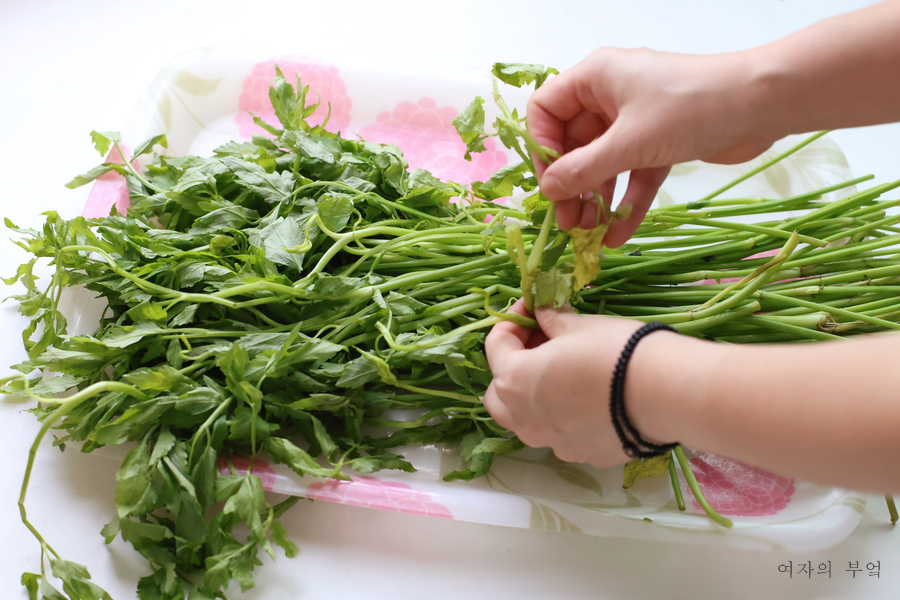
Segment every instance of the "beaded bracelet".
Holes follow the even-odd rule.
[[[610,398],[610,410],[613,424],[626,454],[632,458],[650,458],[662,455],[674,449],[679,443],[655,444],[644,440],[628,419],[624,404],[624,394],[626,370],[629,362],[638,342],[645,336],[653,332],[662,330],[675,331],[672,327],[660,322],[652,322],[643,326],[634,333],[628,341],[621,354],[615,369],[612,380]]]

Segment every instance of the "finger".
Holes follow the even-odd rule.
[[[544,172],[540,180],[541,190],[546,197],[552,200],[559,200],[579,196],[590,192],[621,173],[638,166],[630,161],[631,145],[622,133],[623,127],[619,125],[622,120],[614,122],[607,131],[588,145],[572,150],[555,161]]]
[[[598,137],[608,129],[609,124],[603,115],[586,110],[583,111],[564,124],[563,147],[564,151],[568,152],[574,149],[588,144]]]
[[[586,60],[550,79],[530,96],[526,111],[528,131],[539,144],[546,146],[561,154],[566,151],[563,142],[566,136],[566,124],[585,112],[599,114],[603,112],[590,93],[590,86],[584,84],[590,77],[590,62]],[[539,182],[546,167],[537,157],[533,157]]]
[[[639,226],[651,205],[660,187],[667,177],[671,167],[660,167],[656,168],[635,170],[631,172],[627,189],[621,203],[623,205],[632,205],[632,212],[627,219],[620,221],[613,221],[607,234],[604,239],[604,245],[611,248],[619,247],[627,241]]]
[[[557,223],[562,230],[569,230],[578,225],[581,219],[582,207],[580,198],[553,202]]]
[[[595,199],[591,199],[583,201],[579,226],[582,229],[593,229],[599,222],[597,219],[599,210],[597,202]]]
[[[499,370],[506,361],[510,354],[525,349],[525,344],[529,337],[531,330],[510,321],[502,321],[493,326],[485,341],[485,350],[490,367],[494,370]],[[524,300],[520,299],[508,311],[512,313],[528,316],[527,311],[524,306]]]
[[[565,462],[574,463],[585,463],[588,457],[588,453],[582,448],[574,444],[569,443],[564,445],[557,445],[552,448],[556,457]]]
[[[616,188],[617,178],[613,177],[599,186],[598,191],[600,195],[606,202],[608,206],[612,204]]]
[[[560,308],[544,307],[536,309],[535,316],[542,330],[547,336],[551,340],[568,332],[577,330],[584,325],[581,321],[582,317],[572,310],[570,306],[566,305]]]
[[[483,398],[483,403],[486,409],[491,416],[500,426],[511,430],[513,423],[510,412],[508,408],[499,397],[496,391],[493,381],[489,386]]]
[[[529,337],[525,344],[525,349],[533,349],[549,341],[549,339],[543,331],[538,329],[536,330],[531,330]]]

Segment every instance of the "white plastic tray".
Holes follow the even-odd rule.
[[[561,462],[545,449],[528,449],[515,455],[497,457],[488,476],[469,483],[442,481],[442,476],[461,466],[456,450],[440,445],[399,449],[419,470],[414,473],[381,472],[373,476],[354,476],[351,483],[299,477],[286,467],[258,461],[251,467],[270,491],[359,506],[491,524],[673,542],[713,544],[730,547],[808,551],[835,545],[857,526],[866,503],[863,495],[796,481],[712,455],[693,453],[691,461],[709,503],[735,522],[731,531],[714,525],[699,508],[682,479],[688,511],[678,512],[668,476],[638,481],[630,490],[622,490],[622,467],[603,469]],[[299,58],[271,52],[208,48],[178,56],[159,72],[122,129],[125,151],[158,132],[167,134],[170,154],[208,154],[219,144],[260,132],[244,110],[272,119],[266,92],[277,62],[288,76],[295,72],[332,107],[330,129],[375,141],[396,143],[404,151],[412,168],[422,167],[441,177],[464,183],[484,178],[514,158],[489,140],[487,151],[465,162],[464,149],[449,121],[476,95],[489,96],[488,64],[483,73],[421,67],[350,64],[319,58]],[[844,153],[826,136],[728,193],[737,196],[784,197],[852,178]],[[795,142],[787,139],[752,163],[722,167],[698,162],[676,166],[656,200],[664,204],[696,199]],[[113,203],[126,207],[127,191],[120,176],[109,173],[94,184],[83,212],[87,216],[105,215]],[[99,316],[97,306],[87,295],[70,298],[71,323],[80,333],[92,330]],[[503,93],[509,102],[523,106],[526,96],[514,90]],[[239,470],[250,466],[238,458]]]

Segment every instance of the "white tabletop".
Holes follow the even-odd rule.
[[[664,50],[707,53],[739,49],[768,42],[824,17],[870,4],[866,1],[830,0],[679,1],[653,0],[562,2],[362,2],[271,0],[264,2],[157,0],[149,4],[131,1],[0,0],[0,103],[2,214],[21,226],[38,226],[41,212],[52,209],[69,218],[80,213],[84,196],[63,189],[65,181],[97,164],[87,134],[91,129],[112,130],[119,128],[160,65],[182,51],[205,45],[292,45],[300,55],[322,48],[352,57],[357,55],[486,69],[493,60],[539,62],[565,69],[597,46],[644,46]],[[900,531],[892,531],[882,497],[871,496],[859,528],[835,548],[802,555],[732,551],[487,526],[328,504],[301,502],[284,519],[289,535],[303,548],[299,557],[258,568],[257,587],[244,598],[338,599],[551,598],[896,598],[900,593]],[[96,581],[118,599],[133,598],[137,578],[148,573],[143,559],[121,540],[106,547],[98,531],[113,513],[114,465],[102,457],[54,450],[47,441],[39,453],[28,504],[32,520],[64,556],[89,566]],[[38,426],[34,417],[4,403],[0,407],[0,456],[4,456],[0,501],[0,599],[26,598],[18,575],[38,569],[39,546],[20,522],[16,503],[27,452]],[[875,173],[877,183],[900,176],[900,124],[833,133],[856,174]],[[0,307],[0,372],[24,358],[19,337],[24,322],[9,301]],[[832,561],[833,577],[787,578],[777,567],[785,561]],[[0,244],[0,275],[10,276],[25,254],[4,239]],[[881,578],[845,573],[849,561],[881,562]]]

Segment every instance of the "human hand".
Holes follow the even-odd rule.
[[[538,308],[535,315],[542,330],[530,330],[508,321],[495,325],[484,343],[494,378],[484,397],[484,405],[498,424],[514,432],[530,447],[551,447],[560,459],[572,462],[587,462],[601,468],[628,461],[612,424],[609,407],[609,397],[612,374],[621,352],[630,337],[642,324],[638,321],[592,315],[579,315],[570,309]],[[671,361],[672,356],[684,357],[700,341],[668,332],[657,332],[641,341],[630,362],[625,392],[628,417],[647,441],[659,443],[670,442],[681,433],[681,418],[673,415],[676,409],[681,416],[689,408],[680,399],[679,390],[687,390],[692,383],[681,361]],[[527,314],[521,300],[509,310],[519,314]]]
[[[763,86],[745,53],[700,56],[658,52],[645,49],[601,48],[567,71],[549,80],[531,96],[527,111],[528,129],[537,142],[563,155],[548,167],[535,157],[537,173],[544,196],[557,201],[556,214],[561,228],[593,228],[597,209],[590,197],[594,189],[610,203],[618,174],[631,170],[630,181],[622,202],[634,206],[629,219],[612,222],[604,243],[610,247],[619,247],[635,232],[673,164],[698,159],[721,163],[746,162],[765,150],[783,134],[764,129]]]

